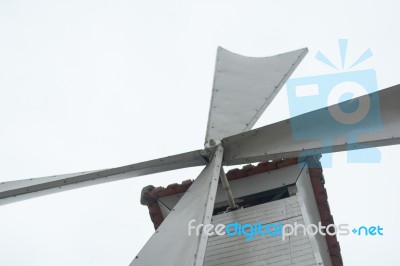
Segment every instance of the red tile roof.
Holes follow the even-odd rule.
[[[162,197],[186,192],[193,182],[192,180],[186,180],[179,184],[175,183],[169,185],[165,188],[161,187],[147,186],[143,188],[140,201],[142,205],[147,205],[148,207],[150,216],[156,230],[164,220],[161,210],[158,203],[158,198]],[[307,158],[308,169],[320,216],[322,225],[326,226],[330,224],[334,224],[333,216],[331,214],[328,199],[327,192],[324,186],[325,181],[319,158],[313,157]],[[300,162],[296,157],[291,159],[277,160],[269,162],[264,162],[260,163],[255,166],[250,164],[245,166],[240,169],[233,169],[227,172],[226,176],[230,181],[262,173],[296,164]],[[343,263],[341,255],[339,242],[337,240],[336,236],[325,235],[333,266],[342,266]]]

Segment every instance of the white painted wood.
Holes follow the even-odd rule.
[[[306,48],[285,53],[269,57],[247,57],[232,53],[220,47],[218,49],[214,78],[214,82],[206,134],[206,145],[210,144],[210,140],[219,141],[226,137],[250,130],[271,102],[304,57],[308,51]]]
[[[284,242],[280,236],[275,237],[265,236],[256,236],[252,240],[246,241],[244,236],[210,236],[208,244],[206,254],[205,266],[224,265],[274,265],[278,266],[291,265],[316,265],[316,263],[310,240],[307,236],[302,234],[295,236],[291,236]],[[293,222],[304,223],[297,195],[287,198],[254,206],[248,208],[213,216],[213,224],[215,225],[219,223],[226,224],[237,221],[242,224],[249,223],[255,224],[260,220],[263,224],[280,222],[294,224]]]
[[[297,195],[299,202],[300,207],[303,214],[305,225],[315,224],[317,225],[321,220],[317,204],[313,190],[308,170],[306,167],[302,172],[296,184],[298,191]],[[314,236],[310,236],[311,245],[312,245],[314,253],[318,263],[322,263],[320,265],[328,266],[332,266],[332,263],[328,249],[328,246],[325,237],[319,234]]]

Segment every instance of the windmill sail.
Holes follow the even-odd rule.
[[[400,101],[400,85],[395,86],[342,103],[314,111],[286,120],[223,139],[225,151],[224,158],[224,164],[228,165],[262,161],[273,159],[278,159],[342,151],[398,144],[400,143]],[[335,127],[330,120],[325,119],[341,109],[338,105],[345,105],[351,101],[365,102],[365,100],[374,99],[379,99],[379,110],[378,114],[381,121],[381,126],[376,126],[376,119],[366,119],[361,123],[356,123],[352,124],[348,127]],[[322,135],[324,131],[329,130],[330,131],[335,130],[336,137],[331,139],[330,143],[325,142],[321,139],[295,140],[292,125],[302,123],[307,123],[301,128],[303,136],[313,136],[312,131]]]
[[[154,160],[129,165],[110,169],[101,170],[71,174],[45,177],[5,182],[0,183],[0,205],[40,196],[59,192],[82,187],[113,181],[161,172],[189,167],[205,165],[209,154],[203,150],[198,150]]]
[[[210,144],[210,140],[219,141],[226,137],[243,132],[251,129],[261,115],[269,105],[289,77],[304,57],[308,51],[306,48],[270,57],[257,58],[238,55],[219,47],[217,57],[209,116],[206,134],[206,144]]]
[[[195,265],[199,266],[203,264],[207,240],[207,235],[196,235],[194,229],[189,236],[188,225],[191,220],[196,220],[192,225],[205,224],[210,224],[212,215],[219,177],[223,154],[223,149],[219,146],[216,151],[213,159],[204,169],[189,189],[183,196],[139,253],[130,265],[162,265],[166,266],[189,265]],[[163,256],[155,256],[155,251]]]

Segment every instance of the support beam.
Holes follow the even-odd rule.
[[[221,182],[226,194],[229,205],[229,209],[232,210],[237,209],[237,205],[235,203],[233,195],[226,175],[223,169],[223,167],[221,167],[220,176]]]

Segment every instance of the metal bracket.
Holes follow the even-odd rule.
[[[210,147],[205,147],[205,149],[201,150],[200,149],[200,154],[204,159],[207,163],[212,162],[211,161],[214,156],[217,149],[218,145]]]

